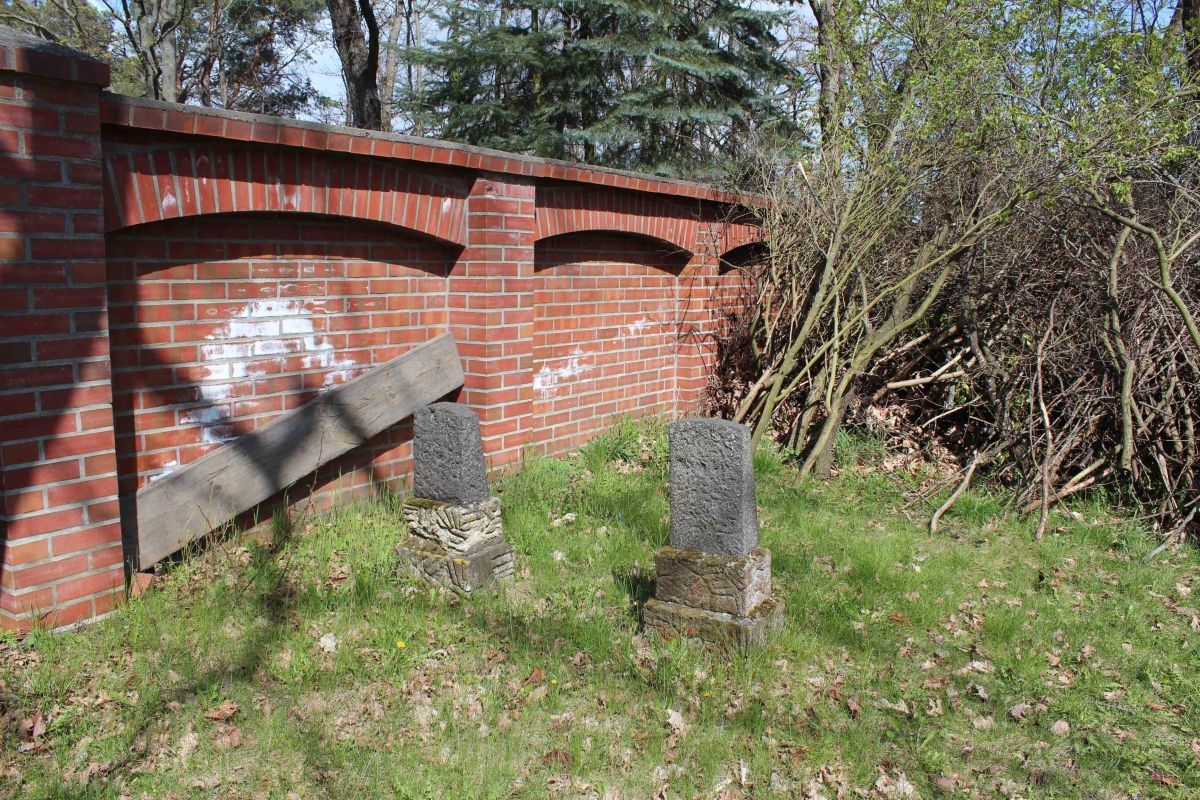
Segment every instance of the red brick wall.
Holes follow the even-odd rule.
[[[66,625],[108,611],[124,591],[121,513],[136,514],[136,491],[152,481],[441,332],[455,334],[465,383],[457,398],[479,413],[486,451],[494,469],[514,464],[529,450],[573,449],[622,414],[687,413],[701,399],[721,314],[738,282],[717,272],[717,258],[758,236],[752,223],[726,220],[733,198],[709,187],[441,143],[112,96],[100,92],[108,73],[84,57],[0,30],[0,478],[0,626]],[[295,486],[288,502],[313,493],[324,501],[401,485],[408,475],[409,431],[406,421]]]

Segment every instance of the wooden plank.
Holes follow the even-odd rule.
[[[463,373],[453,336],[444,334],[324,394],[309,403],[143,487],[136,495],[137,568],[146,568],[300,480],[324,464],[361,445],[366,440],[411,415],[418,407],[435,401],[462,385]]]

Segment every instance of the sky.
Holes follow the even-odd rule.
[[[344,100],[345,88],[341,73],[340,63],[332,43],[332,34],[326,29],[327,35],[323,36],[317,46],[312,49],[309,54],[312,61],[312,67],[309,73],[309,78],[313,86],[323,95],[339,102]]]

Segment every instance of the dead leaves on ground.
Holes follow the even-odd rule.
[[[233,717],[239,710],[239,705],[228,699],[216,707],[207,711],[204,715],[205,719],[216,721],[224,721]]]
[[[18,751],[24,753],[43,752],[46,748],[46,743],[41,740],[47,730],[46,718],[40,710],[34,712],[33,715],[20,721],[19,726],[19,733],[21,742],[18,746]]]

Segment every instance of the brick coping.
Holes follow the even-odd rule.
[[[542,158],[428,138],[408,136],[243,112],[186,105],[104,92],[101,96],[101,123],[129,128],[203,136],[240,141],[405,160],[540,179],[580,183],[729,204],[745,203],[749,199],[709,185],[646,174]]]

